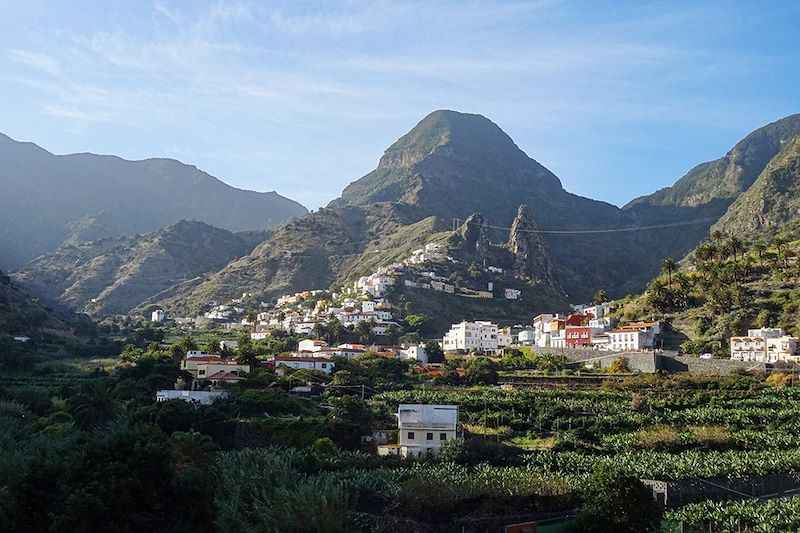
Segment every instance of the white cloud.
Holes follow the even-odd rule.
[[[60,70],[59,63],[52,57],[48,55],[27,50],[19,50],[15,49],[10,51],[12,61],[43,71],[51,75],[56,76],[60,74]]]

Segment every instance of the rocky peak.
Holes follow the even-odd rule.
[[[465,249],[475,253],[481,260],[485,260],[488,256],[489,252],[489,232],[488,221],[479,213],[474,213],[470,215],[459,229],[458,233],[465,242]]]
[[[549,251],[536,223],[533,218],[527,205],[519,205],[517,215],[512,224],[509,236],[508,247],[515,257],[513,269],[516,276],[541,281],[554,282],[554,276],[551,264]]]

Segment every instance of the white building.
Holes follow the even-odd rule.
[[[165,312],[160,309],[156,309],[158,310],[154,310],[151,314],[151,322],[158,323],[165,321],[167,317]]]
[[[618,329],[607,332],[608,338],[608,349],[612,351],[638,351],[647,347],[652,347],[647,345],[647,334],[635,329]]]
[[[517,336],[517,343],[521,346],[531,346],[535,345],[536,338],[535,337],[535,331],[532,329],[526,329],[519,332]]]
[[[301,352],[316,352],[325,348],[329,347],[328,343],[325,341],[317,339],[305,339],[298,342],[298,350]]]
[[[460,323],[452,325],[451,328],[443,338],[443,349],[447,352],[452,352],[460,350],[486,352],[492,352],[497,350],[499,346],[498,339],[498,328],[497,324],[487,321],[480,321],[470,322],[464,321]]]
[[[428,363],[428,355],[424,344],[417,345],[413,345],[403,349],[400,352],[400,358],[412,359],[416,361],[424,364]]]
[[[269,360],[269,365],[273,367],[277,375],[282,376],[284,373],[283,367],[290,369],[302,369],[315,370],[330,374],[335,367],[335,363],[328,358],[323,357],[281,356],[276,356]]]
[[[14,336],[13,339],[15,342],[26,343],[30,341],[30,337],[23,335],[17,335],[19,336]]]
[[[798,362],[797,349],[798,340],[796,337],[788,336],[784,330],[779,328],[761,328],[757,329],[749,329],[746,337],[730,337],[731,359],[741,361],[773,363],[780,362]]]
[[[399,443],[395,445],[381,445],[378,450],[380,455],[400,455],[404,457],[417,457],[425,455],[438,455],[441,448],[448,442],[458,438],[458,405],[422,405],[400,404],[397,413],[398,423]]]
[[[767,361],[771,363],[778,362],[788,362],[797,363],[799,358],[797,354],[798,338],[786,335],[766,339]]]
[[[215,400],[227,397],[227,392],[223,391],[199,391],[177,390],[159,390],[156,394],[156,402],[162,402],[172,400],[180,400],[201,405],[211,405]]]

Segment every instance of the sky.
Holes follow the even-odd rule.
[[[314,210],[338,196],[344,186],[375,168],[383,151],[433,109],[451,109],[485,115],[506,131],[525,152],[557,174],[568,191],[619,205],[672,183],[695,164],[720,157],[751,130],[800,110],[800,2],[673,2],[449,1],[317,2],[122,0],[0,0],[0,131],[18,140],[32,141],[55,153],[94,152],[136,159],[167,156],[194,165],[236,187],[262,191],[276,190]]]

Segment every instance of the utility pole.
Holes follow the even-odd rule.
[[[361,396],[362,402],[365,398],[365,385],[363,384],[361,384]]]

